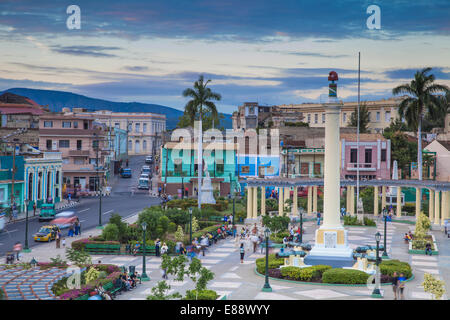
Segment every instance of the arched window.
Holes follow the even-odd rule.
[[[28,177],[28,200],[32,201],[31,200],[33,199],[32,195],[33,197],[33,173],[30,173]]]
[[[147,141],[145,140],[143,140],[143,147],[142,145],[143,151],[145,151],[147,150]]]

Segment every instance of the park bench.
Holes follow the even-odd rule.
[[[215,221],[219,222],[223,221],[223,216],[210,216],[209,219],[211,221]]]
[[[152,256],[150,255],[156,256],[156,247],[154,246],[146,246],[146,255]],[[142,246],[140,247],[139,248],[137,252],[137,255],[143,255],[143,246]]]
[[[120,244],[89,244],[89,243],[85,245],[85,251],[89,253],[100,254],[120,254]]]
[[[76,300],[88,300],[89,296],[89,294],[84,294],[86,295],[83,295],[75,299]]]
[[[112,298],[113,297],[114,297],[120,292],[121,288],[122,287],[115,287],[114,283],[113,282],[109,282],[103,286],[104,290],[110,294]]]

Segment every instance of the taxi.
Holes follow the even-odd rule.
[[[56,236],[59,231],[60,233],[60,230],[58,226],[54,225],[45,225],[40,228],[38,232],[34,235],[34,241],[41,242],[49,242],[56,239]]]

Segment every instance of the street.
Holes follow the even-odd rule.
[[[104,226],[109,220],[110,216],[115,212],[125,218],[138,213],[145,208],[159,203],[159,199],[155,197],[150,197],[148,190],[138,190],[137,187],[141,167],[145,164],[145,156],[137,156],[129,158],[129,166],[132,170],[132,179],[123,179],[119,177],[114,177],[109,184],[112,188],[112,192],[110,196],[106,197],[102,197],[102,204],[101,221]],[[99,223],[99,197],[94,198],[82,198],[79,205],[64,210],[70,211],[74,211],[79,218],[81,223],[81,231],[95,228]],[[4,230],[0,235],[0,256],[4,256],[6,252],[11,251],[14,244],[19,241],[24,245],[25,237],[26,221],[20,221],[18,222],[6,225]],[[41,244],[33,241],[33,236],[41,227],[49,222],[39,222],[37,216],[29,218],[28,227],[28,241],[30,249]],[[62,230],[63,236],[66,236],[68,229]],[[137,189],[133,195],[131,191],[133,187]]]

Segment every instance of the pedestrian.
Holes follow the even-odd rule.
[[[208,245],[208,240],[207,236],[203,235],[205,236],[202,236],[200,243],[202,252],[202,255],[205,256],[205,251]]]
[[[244,243],[241,243],[240,248],[240,255],[241,263],[243,263],[244,259],[245,251],[244,247]]]
[[[75,235],[76,237],[79,233],[79,227],[78,225],[79,221],[78,218],[75,222],[74,229]]]
[[[394,272],[392,278],[392,287],[394,294],[394,300],[397,300],[398,298],[398,284],[399,280],[398,277],[397,272]]]
[[[13,248],[13,250],[16,254],[16,258],[18,262],[20,259],[20,253],[22,250],[22,244],[20,242],[16,242],[16,243]]]
[[[70,205],[71,203],[71,194],[69,191],[68,196],[68,201]]]
[[[78,227],[78,234],[81,235],[81,222],[77,217]]]
[[[36,203],[33,203],[33,216],[37,215],[36,214]]]
[[[317,212],[317,225],[320,225],[321,215],[321,213],[319,212]]]
[[[186,253],[186,250],[183,243],[181,243],[180,247],[179,251],[180,249],[180,254],[183,255],[187,254]]]
[[[57,249],[60,248],[61,236],[59,230],[56,234],[56,247]]]
[[[160,185],[158,188],[158,197],[161,197],[161,193],[162,189]]]
[[[69,228],[68,235],[68,237],[73,237],[74,235],[74,226],[72,223]]]
[[[160,238],[156,239],[155,244],[155,253],[158,258],[160,256],[160,253],[161,243],[159,239]]]
[[[259,240],[258,236],[255,235],[257,234],[253,234],[251,238],[251,240],[253,244],[253,253],[255,253],[257,248],[258,240]]]
[[[15,202],[14,202],[12,206],[13,220],[14,223],[15,221],[16,220],[17,220],[18,211],[17,210],[17,206]]]
[[[404,294],[405,284],[406,278],[405,278],[403,273],[400,273],[398,280],[398,286],[399,290],[400,300],[404,300]]]
[[[259,240],[261,251],[260,253],[263,254],[263,251],[265,247],[264,242],[263,236],[261,235],[259,235]]]
[[[428,253],[431,257],[432,253],[431,244],[428,242],[427,242],[425,250],[426,255],[428,255]]]
[[[127,158],[126,162],[126,166],[128,169],[129,162]]]
[[[236,225],[234,225],[232,226],[233,238],[237,237],[236,236],[237,229]]]
[[[161,253],[162,255],[168,252],[168,247],[166,243],[164,242],[162,246],[161,247]]]

